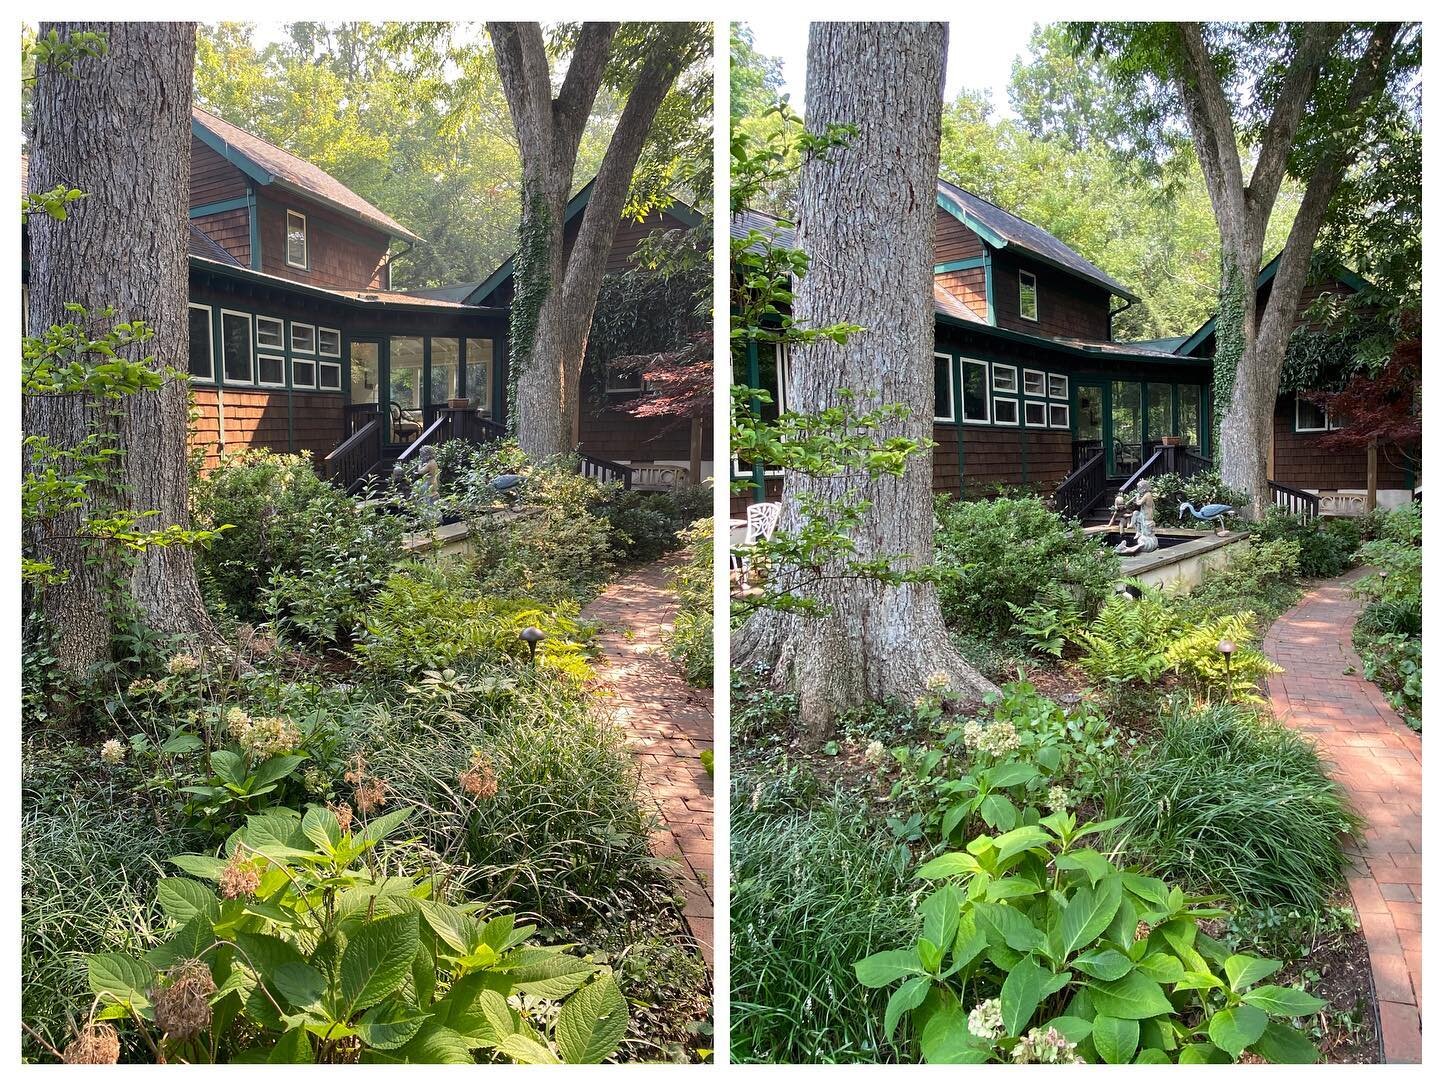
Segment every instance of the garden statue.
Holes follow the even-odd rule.
[[[418,471],[416,482],[417,494],[425,501],[432,504],[438,501],[440,492],[440,467],[434,448],[430,446],[425,446],[420,449]]]
[[[1148,479],[1141,479],[1137,485],[1133,500],[1135,508],[1130,515],[1130,527],[1133,533],[1133,539],[1129,541],[1122,540],[1116,547],[1117,553],[1124,555],[1154,552],[1158,547],[1158,540],[1154,532],[1154,497]]]
[[[1194,519],[1208,523],[1215,522],[1218,526],[1215,535],[1219,537],[1229,536],[1229,532],[1224,526],[1224,516],[1234,512],[1234,507],[1227,504],[1206,504],[1197,510],[1190,502],[1181,500],[1178,515],[1182,520],[1187,509]]]

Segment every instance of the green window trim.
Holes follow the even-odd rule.
[[[311,269],[311,262],[309,258],[308,233],[308,218],[305,213],[286,207],[285,255],[286,266],[307,271]],[[292,255],[293,245],[298,234],[300,254],[298,262]],[[293,223],[294,219],[299,219],[298,231]]]
[[[1019,293],[1018,310],[1020,318],[1027,321],[1038,322],[1038,278],[1032,271],[1021,269],[1018,272],[1018,285]],[[1027,287],[1029,292],[1028,301],[1028,311],[1027,315]]]

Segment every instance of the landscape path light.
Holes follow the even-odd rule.
[[[535,664],[537,647],[539,642],[545,639],[545,633],[536,627],[526,627],[519,632],[520,639],[526,643],[529,649],[531,665]]]

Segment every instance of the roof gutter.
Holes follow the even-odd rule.
[[[1159,353],[1153,354],[1090,349],[960,318],[938,311],[934,314],[937,322],[981,333],[1008,341],[1045,349],[1066,355],[1090,359],[1105,358],[1154,363],[1166,363],[1197,367],[1209,366],[1212,362],[1207,358],[1185,357]]]
[[[1113,327],[1113,322],[1115,317],[1134,305],[1135,301],[1131,298],[1127,297],[1120,297],[1126,302],[1120,307],[1107,311],[1107,338],[1113,342],[1114,338]]]

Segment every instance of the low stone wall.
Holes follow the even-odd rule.
[[[1237,553],[1249,547],[1248,533],[1234,533],[1221,537],[1182,530],[1157,530],[1157,535],[1195,536],[1184,543],[1124,559],[1122,568],[1127,575],[1168,593],[1187,594],[1209,573],[1227,566]]]

